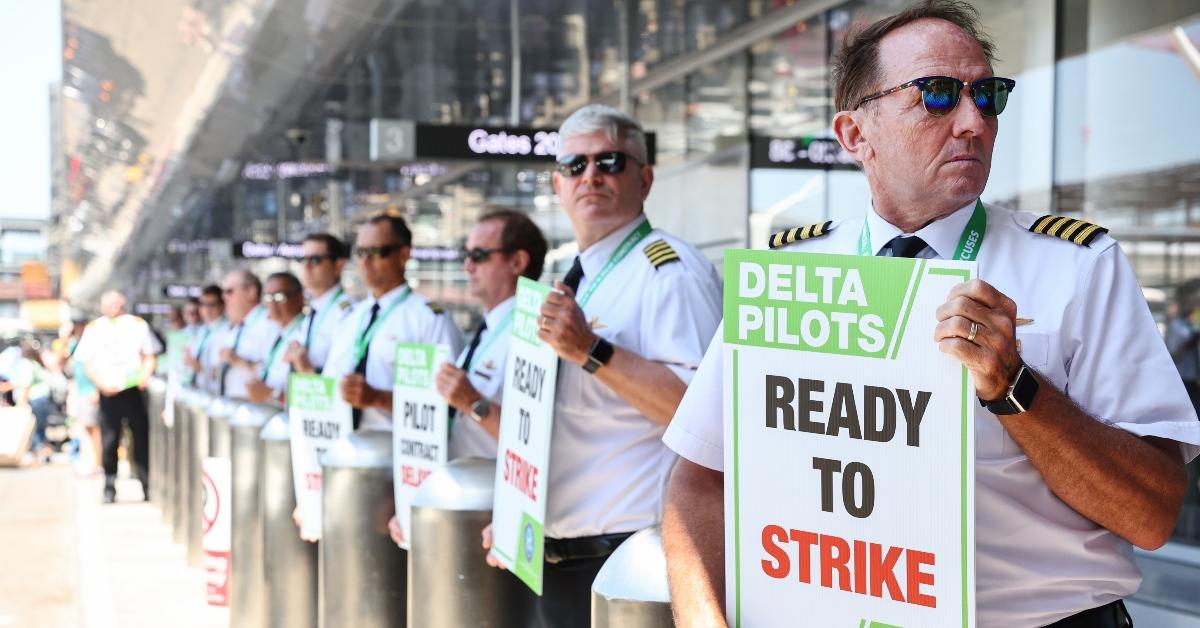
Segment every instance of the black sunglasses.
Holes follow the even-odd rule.
[[[492,254],[497,253],[507,253],[509,250],[502,248],[484,248],[479,247],[475,248],[464,248],[462,252],[465,259],[467,259],[477,264],[482,263],[489,259]]]
[[[563,176],[570,177],[579,176],[586,171],[589,161],[594,161],[598,170],[606,174],[619,174],[624,171],[627,161],[633,161],[639,163],[636,159],[622,152],[616,151],[609,151],[592,155],[574,154],[562,154],[557,157],[557,169]]]
[[[298,258],[304,265],[313,266],[317,265],[327,260],[333,259],[331,255],[311,255]]]
[[[404,248],[404,245],[394,244],[391,245],[359,247],[355,247],[355,255],[360,259],[365,259],[369,257],[382,258],[387,257]]]
[[[1009,95],[1015,87],[1015,81],[1007,78],[987,77],[968,83],[952,77],[938,76],[917,78],[897,86],[862,98],[853,109],[857,109],[867,102],[886,96],[906,88],[915,86],[920,90],[924,108],[930,114],[938,117],[945,116],[957,106],[964,87],[969,89],[972,99],[982,115],[988,117],[996,117],[1005,109]]]

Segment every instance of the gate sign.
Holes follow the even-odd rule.
[[[202,532],[203,565],[206,573],[207,602],[212,606],[229,606],[231,566],[231,461],[226,458],[205,457],[202,461],[202,483],[203,489]]]
[[[393,447],[395,504],[397,515],[404,537],[401,547],[408,550],[411,537],[411,505],[419,487],[428,476],[447,462],[448,439],[449,431],[447,402],[437,391],[435,385],[436,370],[449,359],[449,349],[442,345],[399,343],[396,348],[393,394]]]
[[[352,431],[352,409],[336,393],[336,380],[314,374],[291,373],[287,396],[294,485],[297,503],[302,522],[300,533],[303,538],[317,541],[321,536],[322,470],[320,459],[324,452],[338,440]]]
[[[975,276],[975,263],[965,262],[739,250],[725,255],[724,333],[725,464],[727,613],[730,626],[758,627],[788,625],[803,616],[807,625],[837,627],[975,626],[974,535],[974,386],[964,365],[939,351],[934,339],[935,313],[953,286]]]
[[[546,504],[549,453],[559,359],[553,349],[537,338],[539,311],[551,288],[521,277],[518,282],[509,349],[507,357],[495,484],[493,519],[493,552],[502,564],[516,575],[538,595],[542,595],[543,532]]]

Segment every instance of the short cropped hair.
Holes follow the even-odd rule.
[[[379,214],[372,217],[368,220],[368,224],[388,224],[394,236],[400,244],[407,246],[411,246],[412,242],[412,234],[403,217],[391,214]]]
[[[559,129],[559,138],[560,146],[570,137],[589,134],[599,131],[604,132],[614,143],[623,144],[629,155],[642,164],[648,164],[648,151],[645,133],[642,126],[637,120],[610,106],[599,104],[591,104],[576,110],[563,122]]]
[[[276,272],[267,277],[267,281],[277,280],[285,282],[286,291],[292,295],[303,293],[303,288],[301,283],[297,277],[291,272]]]
[[[979,44],[989,62],[995,64],[995,45],[983,30],[979,20],[978,11],[968,3],[958,0],[926,0],[909,7],[900,13],[880,20],[864,27],[853,29],[844,36],[843,45],[834,56],[832,63],[835,105],[838,111],[849,111],[856,107],[860,100],[871,93],[890,86],[879,85],[882,79],[879,58],[879,45],[884,36],[901,27],[921,19],[940,19],[955,25],[963,30]]]
[[[202,289],[201,296],[211,296],[216,297],[218,303],[222,305],[224,304],[222,287],[214,284],[209,284]]]
[[[314,233],[306,235],[303,241],[312,241],[322,243],[326,249],[326,253],[332,260],[347,259],[349,256],[349,251],[345,243],[340,239],[328,233]]]
[[[262,290],[262,281],[253,273],[245,269],[235,271],[236,275],[240,277],[243,285],[253,288],[258,298],[261,298]]]
[[[501,234],[501,248],[509,254],[522,250],[527,252],[530,259],[527,267],[522,274],[525,277],[536,281],[541,277],[548,248],[548,244],[541,230],[526,213],[506,208],[491,209],[480,219],[481,223],[485,221],[499,221],[503,223]]]

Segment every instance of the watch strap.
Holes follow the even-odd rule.
[[[1039,384],[1032,370],[1022,361],[1020,368],[1015,378],[1009,386],[1005,396],[993,401],[984,402],[984,406],[995,415],[1011,415],[1023,413],[1031,406],[1039,388]]]
[[[594,374],[601,367],[607,364],[611,359],[614,352],[613,345],[603,338],[597,337],[589,351],[586,362],[582,365],[585,371]]]

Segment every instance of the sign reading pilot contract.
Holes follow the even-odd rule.
[[[934,339],[935,313],[953,286],[975,276],[975,263],[965,262],[738,250],[725,253],[724,393],[727,609],[730,626],[786,626],[802,616],[807,626],[974,626],[974,387],[966,367],[939,351]]]
[[[400,546],[408,550],[411,537],[411,506],[418,489],[427,477],[447,462],[448,436],[449,432],[447,403],[435,388],[435,374],[440,365],[448,360],[448,348],[439,345],[400,343],[396,347],[393,395],[393,437],[394,489],[396,512],[405,540]]]

